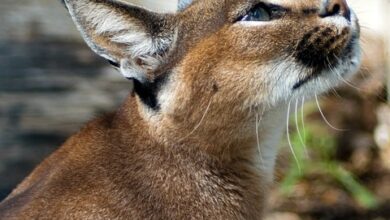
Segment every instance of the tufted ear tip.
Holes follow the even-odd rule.
[[[178,0],[178,11],[182,11],[186,9],[192,2],[194,0]]]

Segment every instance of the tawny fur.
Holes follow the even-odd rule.
[[[273,180],[273,167],[277,150],[276,146],[287,120],[286,109],[288,103],[302,96],[310,97],[315,93],[321,93],[340,82],[337,73],[344,76],[356,69],[359,61],[358,48],[354,38],[358,38],[358,26],[355,16],[350,24],[340,18],[325,18],[318,16],[323,2],[316,0],[283,0],[263,1],[279,5],[285,9],[283,16],[268,23],[251,23],[236,20],[260,1],[248,0],[198,0],[176,14],[156,14],[140,8],[109,0],[65,0],[66,5],[88,45],[97,53],[120,66],[122,74],[151,90],[155,82],[162,78],[155,93],[154,101],[144,100],[141,90],[135,89],[116,112],[90,122],[40,165],[0,205],[0,219],[261,219],[267,203],[267,195]],[[322,66],[322,60],[306,60],[305,53],[335,54],[340,60],[334,60],[329,56],[330,67]],[[298,83],[307,78],[308,82],[302,86]]]

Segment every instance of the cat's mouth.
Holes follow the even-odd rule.
[[[313,66],[308,75],[304,78],[300,80],[293,86],[293,90],[299,89],[302,86],[311,80],[324,73],[325,72],[329,72],[334,73],[339,67],[345,63],[351,63],[351,70],[353,66],[358,66],[360,61],[354,57],[356,52],[355,51],[356,45],[359,40],[359,36],[355,36],[350,39],[346,44],[345,48],[339,56],[333,55],[332,54],[332,58],[325,58],[325,61],[317,66]],[[340,72],[340,78],[349,73],[348,68],[344,67],[345,70]]]
[[[334,27],[317,27],[306,34],[296,46],[294,57],[298,62],[309,70],[307,75],[294,84],[293,89],[294,90],[298,89],[313,79],[324,74],[334,73],[341,77],[355,71],[360,64],[359,27],[357,20],[355,19],[354,23],[342,28]]]

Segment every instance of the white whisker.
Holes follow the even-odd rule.
[[[208,112],[212,102],[212,98],[211,98],[207,107],[202,117],[199,122],[190,133],[186,136],[179,140],[179,142],[184,140],[190,136],[200,127],[206,116]]]
[[[265,171],[263,158],[260,145],[259,134],[259,116],[257,112],[256,116],[255,121],[256,119],[256,134],[257,146],[260,159],[261,167]]]
[[[304,115],[304,110],[305,98],[303,95],[302,99],[301,108],[301,122],[303,129],[303,135],[305,141],[306,139],[306,132],[304,118],[305,118]]]
[[[295,117],[295,123],[297,132],[301,143],[305,153],[306,157],[308,157],[307,148],[305,144],[305,142],[300,131],[299,125],[298,122],[298,101],[300,100],[296,100],[295,105],[295,109],[294,113]]]
[[[326,118],[321,108],[319,103],[317,94],[315,94],[316,103],[320,113],[326,124],[333,129],[339,131],[346,131],[345,129],[341,129],[337,128],[332,125],[331,124]]]
[[[291,104],[291,99],[288,105],[287,114],[286,126],[287,134],[287,138],[289,146],[293,156],[298,168],[298,169],[301,174],[301,167],[297,156],[292,145],[289,133],[289,119]]]
[[[342,82],[343,82],[349,86],[359,91],[364,91],[360,88],[359,88],[351,83],[351,82],[348,81],[344,78],[337,72],[335,72],[338,76]]]
[[[331,72],[337,75],[340,79],[340,80],[349,86],[359,91],[363,91],[363,90],[354,85],[350,82],[345,79],[339,72],[336,71],[338,70],[334,70],[334,67],[332,67],[329,60],[327,58],[328,66]],[[339,61],[337,62],[341,62],[341,61],[338,57],[334,55],[334,57]]]

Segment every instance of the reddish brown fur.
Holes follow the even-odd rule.
[[[304,14],[303,9],[320,7],[320,0],[285,0],[273,1],[289,8],[287,16],[264,28],[244,28],[233,23],[236,18],[254,5],[256,1],[232,0],[198,0],[182,13],[166,16],[166,24],[169,32],[176,27],[177,39],[161,66],[147,73],[153,78],[169,73],[162,94],[168,94],[169,101],[163,102],[159,111],[151,110],[144,105],[138,96],[130,95],[120,109],[114,113],[92,121],[66,142],[61,148],[48,158],[0,205],[0,219],[260,219],[266,206],[267,192],[272,181],[271,174],[261,170],[256,163],[256,143],[255,114],[261,117],[260,141],[265,143],[277,131],[284,120],[286,97],[272,101],[275,79],[269,75],[270,63],[282,58],[292,56],[301,39],[316,27],[322,30],[331,25],[324,25],[316,14]],[[126,56],[119,45],[108,41],[106,36],[95,35],[91,32],[94,42],[110,51],[118,60]],[[324,50],[342,52],[350,35],[349,30],[346,34],[328,33],[337,38],[331,49],[318,47]],[[318,38],[330,38],[316,33],[308,41],[313,42]],[[312,72],[303,68],[301,73],[304,77]]]
[[[125,219],[212,219],[238,218],[253,219],[259,215],[259,196],[263,194],[252,176],[251,170],[245,165],[248,161],[233,160],[229,162],[223,162],[199,150],[182,146],[177,146],[173,148],[159,144],[144,132],[147,128],[146,122],[138,116],[134,98],[130,97],[124,106],[117,113],[94,121],[85,126],[80,132],[71,138],[55,153],[43,162],[12,194],[1,206],[2,219],[30,219],[34,216],[38,218],[61,219],[65,217],[71,219],[114,219],[118,217]],[[132,147],[127,144],[132,142]]]

